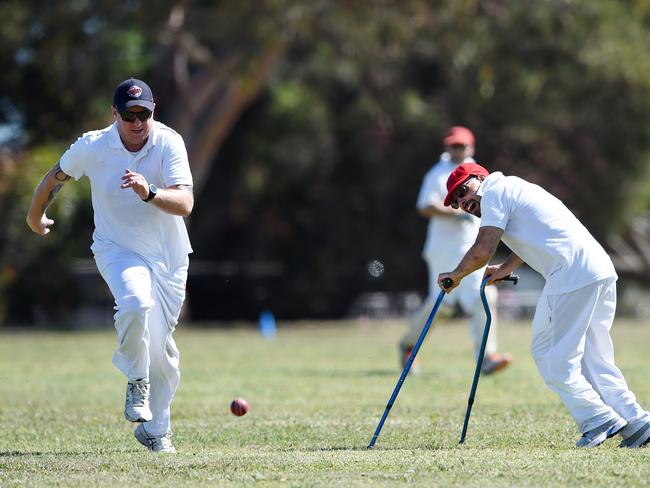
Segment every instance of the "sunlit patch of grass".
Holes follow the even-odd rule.
[[[573,446],[580,433],[556,396],[544,386],[528,353],[529,324],[502,324],[499,349],[512,351],[516,360],[509,369],[480,381],[465,444],[458,445],[474,368],[466,325],[462,322],[436,322],[419,355],[421,374],[408,377],[373,450],[366,448],[400,374],[396,343],[406,324],[398,322],[331,322],[321,323],[280,324],[275,340],[266,340],[253,328],[219,329],[179,327],[176,337],[181,353],[182,381],[173,406],[175,456],[148,454],[132,437],[133,426],[122,419],[125,380],[110,362],[115,340],[112,331],[85,333],[2,333],[0,342],[0,486],[105,486],[133,484],[171,486],[399,486],[409,482],[422,486],[644,486],[650,478],[650,449],[621,450],[616,438],[593,450],[577,450]],[[613,330],[618,363],[643,406],[650,406],[650,366],[647,361],[650,326],[620,321]],[[229,402],[238,395],[249,400],[249,414],[239,418],[229,414]]]

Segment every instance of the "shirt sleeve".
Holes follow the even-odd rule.
[[[191,172],[186,148],[182,136],[175,134],[168,141],[164,154],[162,173],[163,182],[166,188],[176,185],[184,185],[193,186],[193,180]]]
[[[503,184],[497,184],[483,194],[481,198],[481,220],[480,227],[496,227],[505,230],[510,218],[510,208],[505,188]]]
[[[80,136],[61,157],[59,161],[60,166],[63,172],[77,180],[84,176],[84,163],[87,162],[88,152],[88,141],[82,136]]]

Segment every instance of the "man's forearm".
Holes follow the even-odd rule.
[[[424,207],[418,208],[418,214],[423,217],[428,218],[436,217],[459,218],[464,217],[464,212],[460,210],[453,209],[450,207],[445,207],[441,204],[431,204]]]
[[[453,273],[459,277],[463,278],[473,272],[485,266],[489,261],[493,254],[493,250],[480,243],[476,242],[468,251],[454,270]]]
[[[174,215],[185,217],[189,216],[193,208],[194,200],[193,198],[192,187],[184,185],[178,185],[174,187],[163,189],[158,189],[155,198],[148,202],[162,211]]]
[[[62,171],[58,162],[55,166],[45,175],[35,190],[33,198],[30,207],[29,214],[35,217],[43,215],[54,200],[66,181],[71,178]]]
[[[46,210],[53,201],[65,182],[71,177],[62,171],[58,161],[53,168],[45,175],[35,191],[27,214],[26,221],[31,230],[40,235],[48,234],[54,221],[46,216]]]
[[[525,263],[519,256],[512,252],[510,255],[502,265],[502,268],[507,270],[511,273],[520,266]]]
[[[457,278],[462,278],[488,264],[495,252],[503,234],[503,230],[495,227],[487,226],[479,228],[479,233],[475,242],[466,253],[459,264],[453,272]]]

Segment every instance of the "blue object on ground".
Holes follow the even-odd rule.
[[[264,338],[270,339],[274,338],[276,334],[276,322],[274,316],[269,310],[265,310],[261,312],[259,319],[259,328],[261,333]]]

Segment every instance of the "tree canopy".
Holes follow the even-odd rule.
[[[63,300],[42,273],[28,272],[58,263],[59,277],[70,276],[69,258],[87,256],[91,221],[86,187],[61,193],[53,211],[58,214],[56,236],[44,242],[28,235],[23,220],[31,192],[41,174],[81,132],[107,125],[112,89],[123,79],[134,75],[149,81],[157,98],[157,117],[181,133],[186,140],[196,184],[197,207],[188,223],[198,263],[235,263],[237,270],[191,275],[189,293],[194,318],[251,318],[269,306],[285,317],[341,316],[361,290],[425,289],[425,273],[419,257],[426,224],[415,214],[414,203],[422,176],[442,150],[442,136],[448,125],[465,124],[477,134],[477,159],[491,170],[521,176],[544,186],[568,204],[602,242],[623,242],[630,237],[630,222],[646,213],[650,197],[647,132],[650,104],[649,36],[650,2],[639,0],[490,0],[318,1],[210,2],[129,0],[116,9],[114,2],[83,0],[54,1],[4,1],[0,7],[1,44],[0,119],[5,137],[0,195],[5,222],[0,249],[5,315],[27,302],[55,313],[53,303],[73,305],[74,298]],[[638,235],[634,243],[638,277],[650,280],[650,267]],[[376,280],[365,272],[366,263],[375,258],[384,262],[386,273]],[[53,289],[48,304],[33,290]]]

